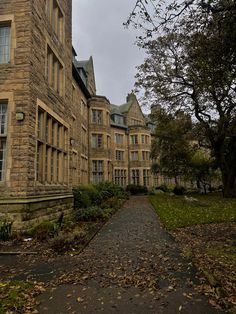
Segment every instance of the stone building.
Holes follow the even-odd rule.
[[[124,187],[129,184],[144,185],[150,188],[153,183],[151,173],[151,162],[150,158],[151,142],[151,130],[147,123],[146,118],[141,110],[138,102],[134,94],[129,94],[126,103],[119,106],[113,105],[104,97],[98,96],[92,97],[89,101],[89,122],[90,144],[89,165],[90,163],[90,182],[95,183],[100,182],[105,180],[112,181],[117,184]]]
[[[152,186],[150,156],[151,133],[135,96],[130,94],[125,105],[118,106],[112,105],[106,97],[96,95],[96,86],[92,59],[81,61],[76,60],[76,53],[72,46],[72,31],[71,27],[72,1],[60,0],[1,0],[0,5],[0,212],[14,221],[15,228],[26,228],[33,223],[43,219],[56,219],[61,211],[68,215],[73,207],[72,187],[82,183],[94,183],[106,180],[125,186],[131,183]]]

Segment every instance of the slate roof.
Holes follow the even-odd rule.
[[[129,110],[132,104],[132,101],[130,101],[122,105],[118,106],[119,105],[113,105],[112,103],[111,108],[111,114],[122,114],[120,115],[126,114]]]
[[[81,68],[82,68],[86,71],[87,70],[87,66],[89,62],[89,60],[84,60],[80,61],[76,60],[76,67]]]

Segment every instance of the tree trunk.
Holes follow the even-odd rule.
[[[223,196],[228,198],[232,197],[236,197],[236,177],[235,173],[231,172],[222,171],[223,190]]]

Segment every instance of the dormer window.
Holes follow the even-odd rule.
[[[120,115],[115,115],[114,114],[113,119],[116,124],[124,125],[124,117]]]
[[[85,72],[83,68],[79,68],[79,73],[82,80],[85,85],[86,87],[87,85],[87,77]]]

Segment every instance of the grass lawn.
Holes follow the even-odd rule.
[[[165,226],[168,230],[184,227],[190,226],[198,224],[202,224],[224,222],[236,222],[236,199],[227,199],[223,198],[220,194],[213,193],[206,195],[197,195],[197,194],[185,196],[173,196],[166,194],[161,194],[155,195],[150,197],[151,202],[156,210],[158,215]],[[193,201],[190,201],[191,197],[197,199]]]

